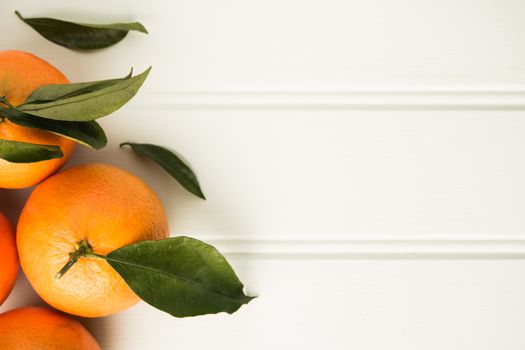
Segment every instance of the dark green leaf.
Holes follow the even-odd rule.
[[[190,167],[178,156],[172,152],[160,146],[149,144],[141,144],[126,142],[119,146],[129,145],[135,153],[143,157],[149,158],[158,164],[163,168],[183,186],[187,190],[191,193],[203,199],[206,199],[200,187],[200,185],[196,176]]]
[[[77,142],[96,149],[101,149],[106,145],[107,139],[103,130],[96,121],[82,122],[59,121],[43,118],[20,112],[11,108],[6,109],[0,109],[0,113],[6,116],[8,120],[15,124],[26,127],[35,128],[48,131],[73,140]]]
[[[187,237],[176,237],[158,241],[146,241],[124,247],[110,253],[107,257],[108,263],[120,274],[135,293],[142,299],[151,305],[176,317],[184,317],[218,313],[222,312],[233,313],[243,305],[251,301],[253,297],[246,296],[243,291],[243,286],[233,270],[224,257],[213,247],[198,240]]]
[[[13,141],[0,139],[0,158],[13,163],[30,163],[64,157],[60,147],[51,145],[44,145]]]
[[[149,74],[151,67],[142,73],[134,77],[128,77],[120,79],[115,79],[90,83],[70,84],[60,84],[46,85],[41,87],[35,91],[29,101],[22,104],[16,107],[19,111],[49,119],[81,122],[94,120],[105,116],[117,110],[127,103],[138,91]]]
[[[88,24],[71,22],[50,18],[25,18],[17,11],[14,13],[23,21],[30,26],[45,38],[57,44],[67,48],[78,50],[91,50],[105,48],[117,43],[126,37],[129,31],[136,31],[144,33],[148,33],[145,27],[138,22],[128,23],[100,24]]]

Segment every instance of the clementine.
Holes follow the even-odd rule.
[[[15,283],[18,272],[19,266],[15,241],[15,236],[13,228],[7,218],[0,212],[0,292],[0,305],[5,301]]]
[[[22,268],[37,293],[48,303],[54,307],[65,312],[86,317],[102,317],[121,311],[137,303],[139,299],[116,272],[105,260],[88,257],[81,258],[62,278],[57,279],[56,274],[68,262],[69,254],[77,250],[79,246],[88,245],[94,253],[105,255],[120,247],[141,241],[161,239],[168,236],[167,218],[159,198],[142,180],[131,174],[113,166],[101,164],[90,164],[71,168],[49,178],[37,186],[30,196],[22,212],[17,229],[17,244]]]
[[[36,349],[43,350],[99,350],[101,349],[91,334],[78,322],[56,312],[47,309],[35,307],[28,307],[12,310],[0,315],[0,348],[4,350]]]
[[[0,188],[23,188],[35,185],[62,167],[71,155],[77,143],[73,141],[49,132],[20,126],[3,119],[0,123],[0,139],[40,144],[60,146],[64,154],[63,158],[31,163],[12,163],[0,158]],[[5,96],[11,105],[16,105],[23,103],[34,90],[43,85],[67,83],[67,78],[57,69],[45,61],[31,54],[19,51],[0,51],[0,96]]]

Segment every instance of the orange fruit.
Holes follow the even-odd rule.
[[[35,185],[62,167],[71,155],[75,147],[75,142],[46,131],[16,125],[5,119],[0,122],[0,139],[40,144],[60,146],[64,154],[63,158],[31,163],[12,163],[0,158],[0,188],[23,188]],[[0,51],[0,96],[5,96],[10,103],[15,106],[23,103],[34,90],[43,85],[67,83],[67,78],[57,69],[45,61],[31,54],[19,51]]]
[[[54,275],[68,262],[69,253],[76,251],[76,245],[85,240],[91,247],[94,253],[105,255],[120,247],[145,240],[154,240],[168,237],[168,228],[166,214],[158,197],[142,180],[131,174],[113,166],[101,164],[90,164],[71,168],[49,178],[37,186],[30,196],[21,214],[17,231],[17,244],[22,268],[37,293],[48,303],[54,307],[65,312],[85,317],[102,317],[121,311],[137,303],[139,299],[104,259],[83,257],[60,279],[56,279]]]
[[[27,307],[13,310],[0,315],[0,348],[3,350],[23,350],[27,349],[50,350],[100,350],[100,347],[90,333],[78,322],[56,312],[47,309],[35,307]]]
[[[0,212],[0,305],[3,303],[11,291],[13,286],[15,283],[19,267],[14,231],[8,219]]]

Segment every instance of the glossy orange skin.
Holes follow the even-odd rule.
[[[90,164],[71,168],[49,178],[37,186],[30,196],[22,212],[17,229],[17,244],[22,268],[37,293],[48,303],[54,307],[65,312],[85,317],[101,317],[116,313],[137,303],[139,299],[106,261],[98,258],[82,258],[60,279],[56,279],[55,274],[67,263],[69,253],[75,251],[77,243],[86,239],[95,253],[105,255],[118,248],[140,241],[168,238],[168,227],[166,214],[158,197],[142,180],[131,174],[113,166],[101,164]]]
[[[50,145],[56,145],[60,146],[64,154],[63,158],[31,163],[13,163],[0,159],[0,188],[12,189],[29,187],[40,182],[61,168],[70,157],[74,150],[76,143],[70,140],[45,131],[15,125],[5,119],[0,125],[0,139]],[[9,102],[15,106],[23,103],[34,90],[43,85],[52,84],[68,83],[67,78],[57,69],[45,61],[31,54],[19,51],[0,51],[0,96],[6,96]]]
[[[8,220],[1,212],[0,215],[0,305],[3,303],[11,291],[15,283],[19,268],[15,237],[15,234],[10,222]]]
[[[13,310],[0,315],[0,349],[5,350],[84,350],[99,350],[101,349],[91,334],[78,322],[56,312],[47,309],[34,307],[27,307]]]

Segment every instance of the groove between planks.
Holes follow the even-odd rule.
[[[138,109],[157,110],[337,110],[482,110],[525,110],[525,90],[483,90],[406,91],[399,90],[385,91],[351,91],[341,92],[311,91],[296,92],[280,91],[271,92],[257,91],[232,92],[222,91],[195,92],[181,91],[143,91],[139,98],[134,99],[131,103],[132,108]]]

